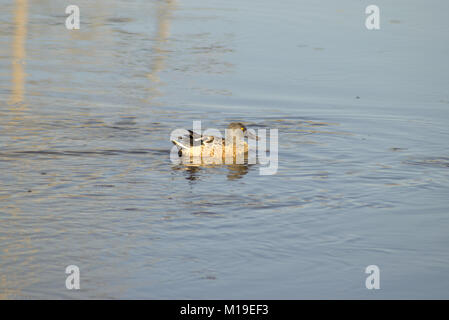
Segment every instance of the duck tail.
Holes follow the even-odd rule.
[[[179,150],[187,149],[189,148],[180,142],[176,140],[171,140],[171,142],[177,146]]]

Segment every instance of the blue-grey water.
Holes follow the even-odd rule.
[[[0,27],[0,299],[57,298],[247,299],[348,298],[449,298],[449,76],[448,1],[374,1],[380,7],[380,30],[367,30],[365,8],[373,1],[211,1],[77,0],[81,15],[81,30],[65,29],[67,3],[44,0],[1,0]],[[279,129],[279,166],[276,175],[260,176],[260,165],[244,166],[188,167],[172,165],[169,158],[171,130],[192,127],[193,120],[201,120],[204,128],[224,129],[230,121],[241,121],[253,129]],[[380,270],[380,290],[367,290],[365,267],[376,264]],[[80,290],[67,290],[65,268],[73,264],[80,268]]]

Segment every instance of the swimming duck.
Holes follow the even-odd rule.
[[[257,136],[247,130],[246,126],[239,122],[234,122],[229,124],[227,132],[236,137],[235,143],[228,145],[226,143],[226,139],[221,137],[201,135],[191,130],[188,130],[189,134],[178,138],[177,140],[170,140],[178,147],[178,156],[183,158],[189,162],[192,162],[192,158],[197,158],[201,157],[202,163],[229,163],[224,160],[228,157],[232,159],[232,162],[236,162],[236,158],[240,158],[243,159],[248,152],[248,143],[242,139],[245,137],[251,139],[260,140]]]

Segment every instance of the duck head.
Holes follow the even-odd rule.
[[[228,129],[236,130],[240,130],[242,131],[244,136],[251,139],[259,140],[258,136],[255,135],[247,130],[246,126],[239,122],[234,122],[229,124]]]

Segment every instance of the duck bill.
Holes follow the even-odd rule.
[[[251,138],[249,139],[253,139],[257,141],[259,140],[259,137],[256,135],[248,131],[246,131],[246,137]]]

